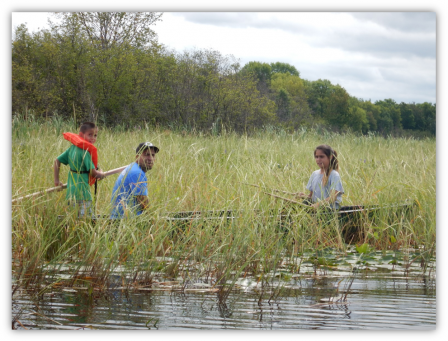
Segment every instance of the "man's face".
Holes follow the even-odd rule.
[[[154,164],[156,152],[151,148],[146,148],[141,154],[136,156],[136,161],[140,167],[144,172],[146,172],[151,169]]]
[[[80,136],[92,144],[93,144],[96,142],[98,133],[98,129],[97,128],[93,128],[86,131],[84,133],[80,132],[79,135]]]

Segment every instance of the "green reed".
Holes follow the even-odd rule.
[[[320,250],[330,247],[345,251],[348,245],[341,232],[341,222],[333,215],[311,215],[308,211],[262,193],[273,188],[290,192],[304,191],[310,175],[317,168],[313,156],[314,148],[320,144],[328,144],[338,151],[341,176],[345,192],[343,205],[389,205],[407,200],[415,204],[408,213],[401,210],[376,211],[373,217],[359,217],[357,242],[381,250],[422,247],[422,257],[428,260],[435,254],[436,229],[435,210],[436,159],[434,138],[425,140],[385,138],[373,135],[361,136],[304,130],[290,134],[283,131],[267,128],[247,137],[223,131],[221,135],[149,127],[144,124],[131,131],[100,128],[97,144],[100,168],[108,170],[129,164],[135,160],[135,148],[140,142],[150,141],[161,149],[154,167],[148,174],[148,187],[151,209],[141,216],[114,222],[100,218],[95,222],[76,219],[76,215],[66,204],[64,191],[22,201],[12,206],[12,241],[14,277],[18,286],[34,285],[51,278],[53,282],[68,285],[88,284],[100,289],[106,289],[110,274],[119,272],[125,275],[127,287],[149,284],[160,276],[182,279],[183,283],[200,279],[214,283],[223,298],[239,276],[253,276],[267,283],[283,261],[293,259],[307,250]],[[12,199],[54,186],[52,165],[55,158],[70,145],[61,135],[66,131],[76,132],[73,122],[23,120],[15,117],[12,127]],[[234,210],[234,219],[192,220],[180,224],[164,219],[170,212],[193,211]],[[110,211],[111,193],[117,174],[99,182],[99,190],[94,203],[97,216],[107,216]],[[58,278],[58,270],[67,265],[73,275],[70,280]],[[274,212],[282,211],[292,214],[293,220],[280,223]],[[62,167],[60,178],[66,183],[68,167]],[[255,188],[241,183],[256,184],[263,188]],[[82,279],[81,273],[96,279]]]

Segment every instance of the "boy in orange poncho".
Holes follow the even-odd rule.
[[[71,166],[68,176],[66,197],[69,205],[78,209],[78,217],[88,216],[92,217],[92,198],[89,186],[94,184],[96,180],[104,178],[104,172],[97,170],[97,165],[98,159],[96,147],[92,146],[97,140],[98,128],[93,122],[85,122],[81,124],[78,134],[68,133],[63,134],[65,139],[73,144],[67,150],[57,157],[54,163],[54,180],[55,186],[59,186],[63,185],[59,179],[60,165],[62,164]]]

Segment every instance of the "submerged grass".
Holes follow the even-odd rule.
[[[100,129],[97,143],[100,166],[104,171],[133,163],[135,147],[142,141],[150,141],[160,148],[154,168],[148,174],[148,187],[151,209],[143,215],[113,223],[100,217],[96,222],[79,220],[67,206],[64,191],[23,200],[12,206],[13,281],[15,288],[39,287],[37,295],[50,286],[61,285],[84,285],[96,290],[106,290],[111,284],[112,274],[122,274],[122,283],[129,288],[149,286],[161,278],[176,279],[181,283],[206,282],[219,289],[219,298],[224,299],[239,277],[251,276],[267,286],[282,264],[290,261],[292,272],[298,271],[297,257],[312,249],[316,252],[315,267],[327,265],[318,254],[321,249],[334,248],[343,254],[348,248],[342,232],[340,220],[335,217],[311,215],[305,211],[264,194],[262,188],[273,188],[290,192],[304,191],[310,175],[317,168],[313,156],[314,147],[325,142],[338,151],[341,176],[345,190],[344,205],[389,205],[407,200],[415,204],[409,212],[397,209],[379,210],[372,216],[359,217],[356,243],[381,251],[420,248],[419,261],[424,269],[435,254],[436,229],[435,208],[436,164],[435,139],[386,139],[375,135],[357,136],[350,134],[322,134],[314,130],[303,130],[290,134],[280,131],[261,130],[252,136],[243,136],[225,132],[218,136],[186,131],[175,131],[144,126],[131,131]],[[69,146],[61,132],[77,130],[71,122],[46,122],[24,121],[15,117],[12,128],[12,199],[53,186],[53,160]],[[177,223],[164,218],[172,211],[235,210],[234,219],[197,219]],[[107,216],[113,186],[117,176],[112,176],[99,183],[99,190],[94,203],[97,216]],[[281,210],[293,212],[293,220],[287,224],[271,213]],[[71,275],[60,279],[61,269],[69,268]],[[66,179],[68,167],[62,167],[61,179]],[[258,184],[261,188],[246,186],[241,183]]]

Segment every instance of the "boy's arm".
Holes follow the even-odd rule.
[[[62,186],[63,184],[59,179],[59,175],[61,162],[57,159],[55,159],[54,166],[54,182],[55,186]]]

